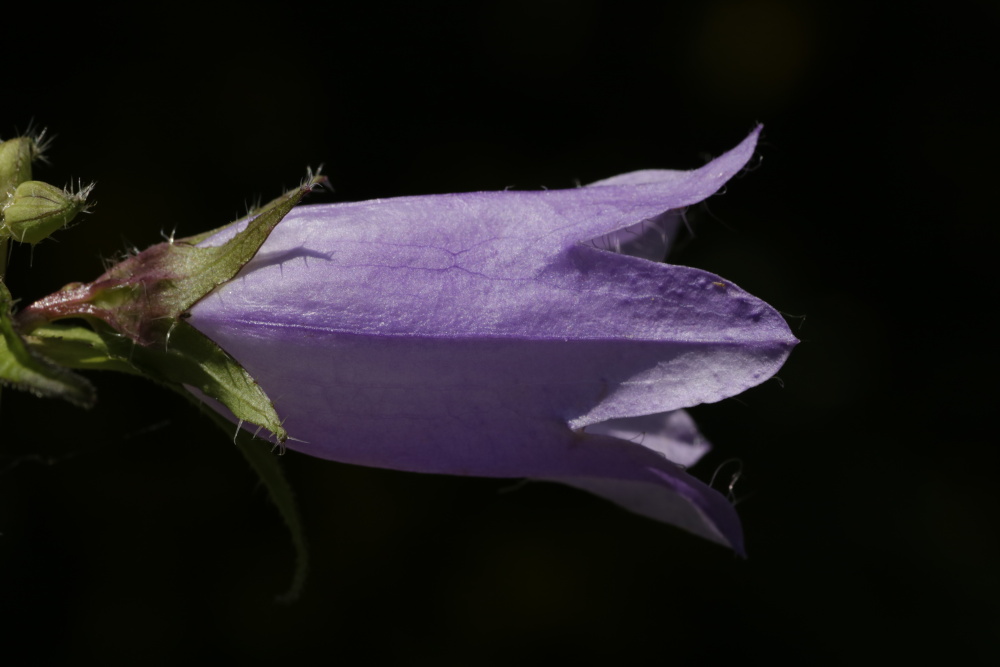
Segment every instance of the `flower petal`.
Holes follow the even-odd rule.
[[[405,198],[292,209],[242,274],[192,307],[190,322],[240,361],[272,399],[297,449],[316,456],[365,465],[427,472],[507,477],[620,480],[632,491],[646,485],[681,494],[710,525],[730,525],[736,518],[715,516],[726,501],[651,448],[580,429],[604,421],[662,413],[731,396],[767,379],[778,369],[796,342],[782,318],[770,306],[710,273],[601,250],[589,241],[667,215],[709,196],[742,167],[752,154],[756,131],[735,150],[692,172],[655,171],[609,179],[591,187],[560,191],[477,193]],[[703,529],[734,545],[733,529]],[[219,243],[231,229],[207,242]],[[592,480],[574,484],[595,488]]]
[[[712,447],[700,433],[694,421],[686,411],[678,410],[673,412],[610,420],[586,427],[586,433],[590,435],[605,435],[634,443],[659,453],[673,463],[684,468],[689,468],[698,462]]]
[[[586,428],[587,448],[598,450],[588,475],[546,480],[573,486],[605,498],[632,512],[678,526],[712,541],[729,546],[740,555],[744,555],[742,529],[732,504],[718,492],[683,471],[694,464],[711,448],[687,412],[679,410],[670,413],[607,421]],[[584,457],[576,450],[574,455],[582,469]],[[662,456],[657,458],[637,450],[650,450]],[[594,438],[602,435],[617,439],[611,442]],[[622,445],[623,440],[639,447],[628,449]],[[624,460],[628,469],[621,470]]]

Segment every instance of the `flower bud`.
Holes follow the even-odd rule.
[[[17,186],[26,181],[30,180],[32,176],[31,167],[32,160],[39,156],[40,152],[38,144],[33,137],[20,137],[0,142],[0,200],[6,195],[10,195]]]
[[[36,244],[67,224],[81,211],[86,207],[86,199],[92,186],[88,186],[76,193],[60,189],[41,181],[27,181],[18,185],[3,208],[0,227],[16,240],[23,243]]]

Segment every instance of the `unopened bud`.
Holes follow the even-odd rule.
[[[10,195],[16,187],[22,183],[30,180],[32,176],[31,165],[32,160],[40,155],[39,145],[33,137],[18,137],[0,143],[0,202],[6,196]]]
[[[87,187],[76,193],[60,189],[41,181],[27,181],[18,185],[2,212],[2,229],[19,242],[36,244],[67,224],[81,211],[86,207],[86,199],[92,186]]]

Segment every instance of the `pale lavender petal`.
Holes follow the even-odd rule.
[[[711,449],[711,445],[701,434],[690,414],[682,409],[671,412],[610,420],[589,426],[585,430],[588,435],[605,435],[631,442],[659,453],[670,461],[684,468],[689,468],[698,462]]]
[[[682,471],[698,461],[710,448],[687,411],[679,410],[670,413],[612,420],[587,427],[588,446],[595,445],[610,460],[594,464],[592,476],[547,479],[575,487],[603,497],[635,513],[678,526],[712,541],[731,546],[739,555],[744,555],[742,529],[732,504],[719,493]],[[625,452],[621,446],[622,441],[637,444],[662,456],[657,458],[632,449]],[[589,438],[596,435],[610,436],[619,442],[593,442]],[[627,460],[630,470],[617,474],[609,474]]]
[[[610,477],[581,477],[549,480],[578,488],[602,497],[634,513],[677,526],[709,540],[729,547],[742,556],[746,555],[741,524],[732,504],[718,492],[691,476],[681,473],[672,473],[656,468],[648,468],[649,477],[644,480],[626,480]]]
[[[684,211],[669,211],[656,217],[590,240],[588,244],[598,249],[638,257],[657,262],[664,260],[678,234],[683,221]]]
[[[426,472],[512,477],[612,479],[658,486],[681,494],[733,547],[736,532],[718,527],[736,520],[706,509],[719,503],[696,500],[716,493],[699,485],[656,450],[581,429],[600,422],[666,412],[731,396],[767,379],[780,367],[795,341],[783,319],[768,305],[718,277],[696,269],[660,264],[594,247],[593,240],[677,211],[712,194],[750,159],[757,131],[737,148],[700,169],[689,172],[645,172],[640,184],[610,180],[591,187],[560,191],[477,193],[404,198],[296,208],[279,224],[259,255],[233,280],[193,307],[190,322],[240,360],[273,400],[299,451],[346,462]]]

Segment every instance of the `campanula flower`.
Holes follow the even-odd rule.
[[[294,208],[279,222],[258,253],[239,273],[190,308],[185,320],[235,358],[269,396],[290,437],[288,446],[306,454],[348,463],[420,472],[549,480],[585,489],[635,512],[675,525],[743,552],[740,522],[726,497],[686,472],[708,447],[684,408],[733,396],[773,376],[797,342],[776,310],[720,277],[701,270],[661,263],[684,208],[706,199],[743,168],[754,153],[759,127],[735,149],[693,171],[641,170],[570,190],[492,192],[410,197]],[[237,224],[201,242],[203,247],[217,246],[237,234]]]

